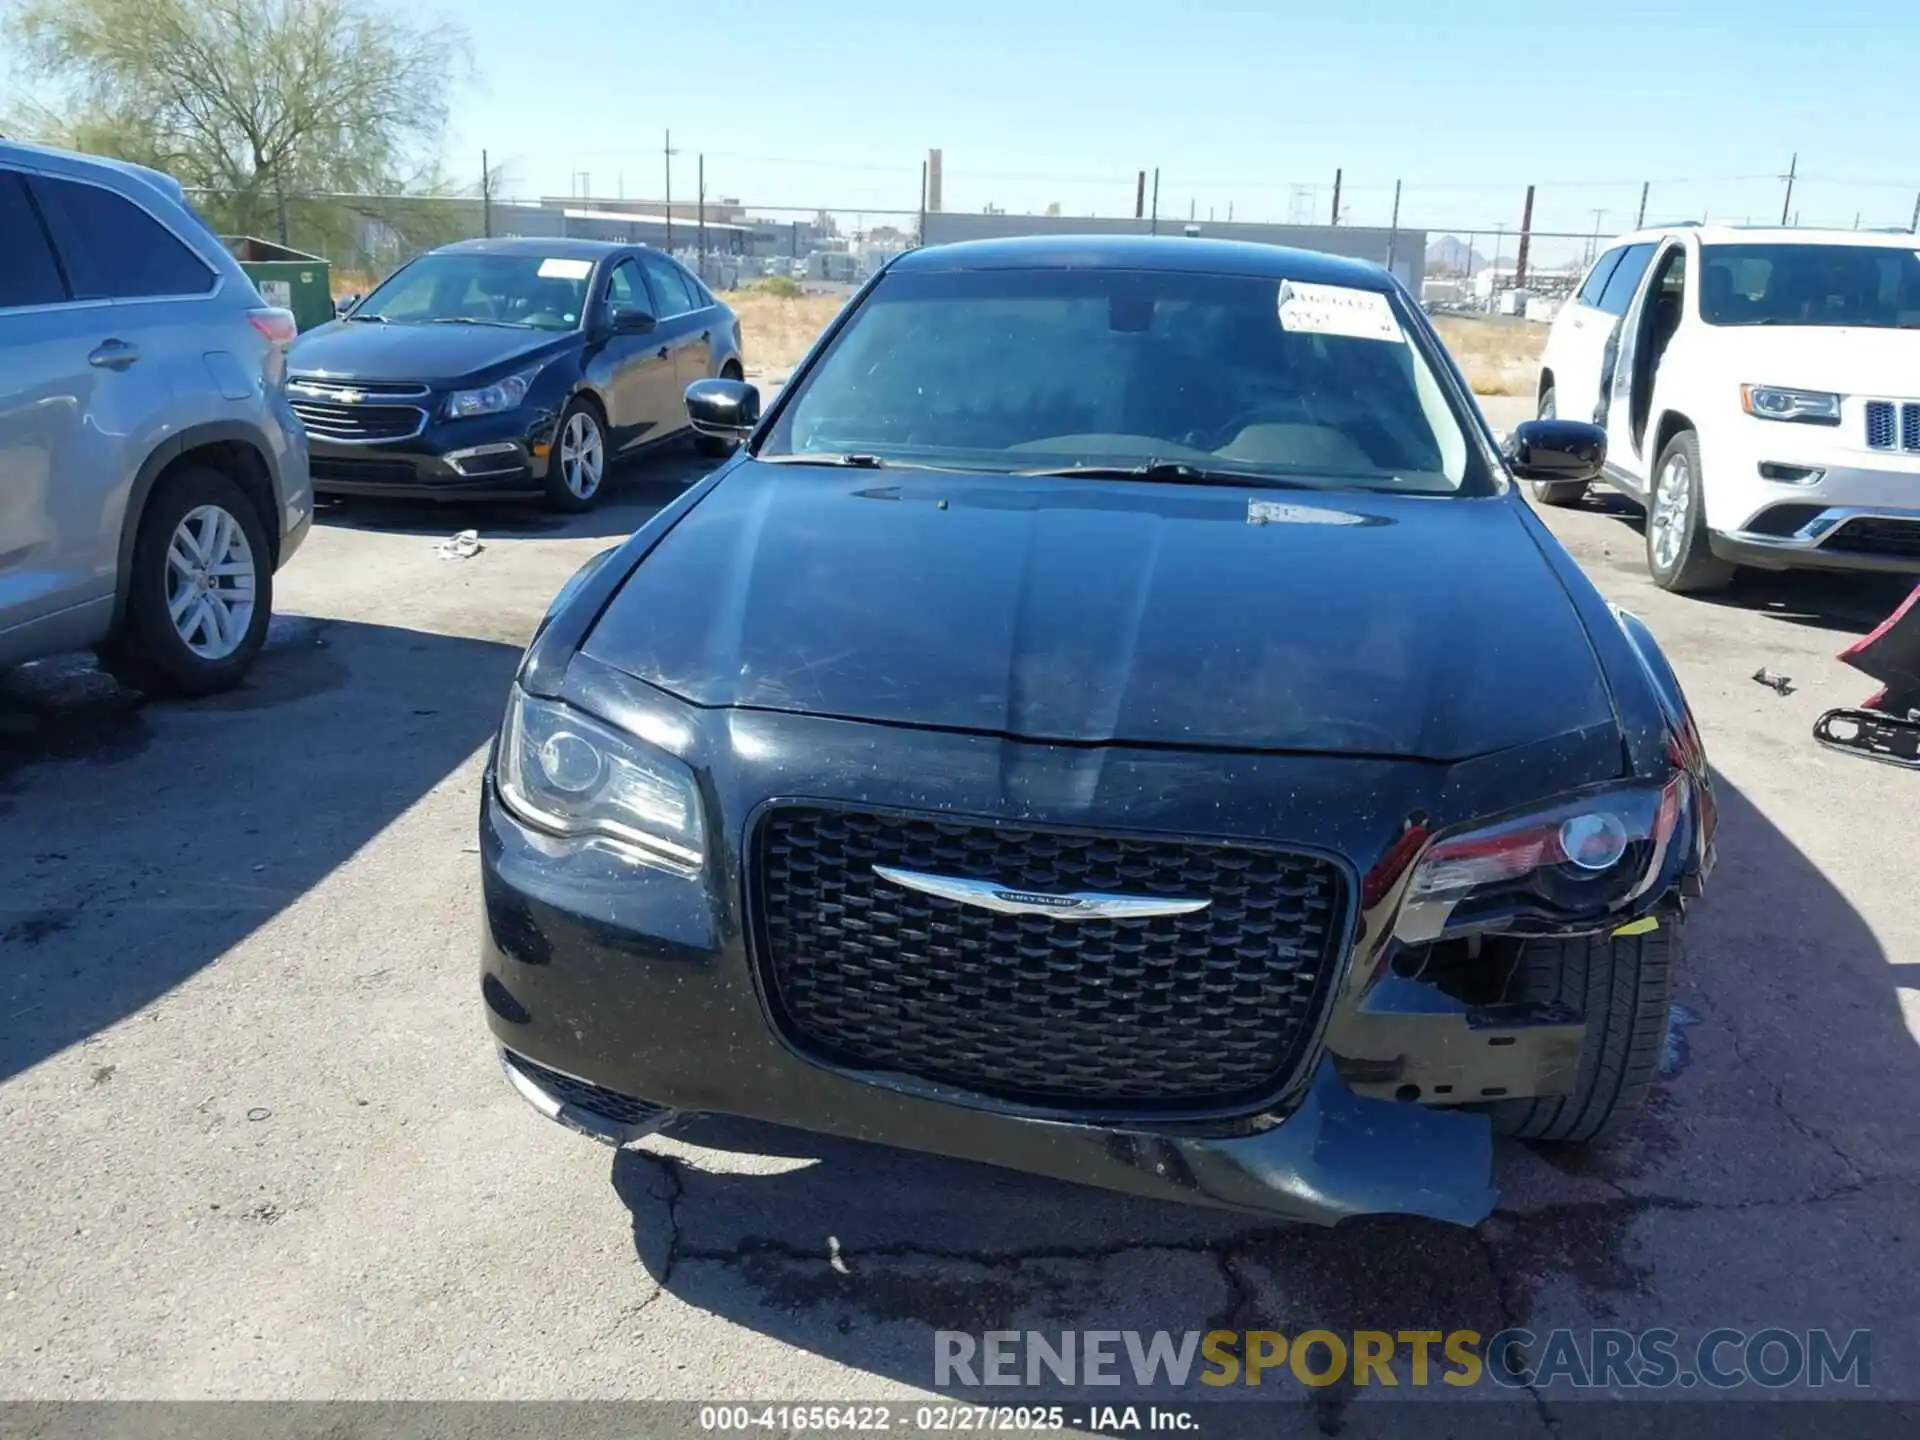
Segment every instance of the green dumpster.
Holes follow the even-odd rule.
[[[328,261],[255,236],[223,237],[223,242],[269,304],[292,311],[298,330],[303,332],[335,318]]]

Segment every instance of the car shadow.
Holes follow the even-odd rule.
[[[147,1007],[292,905],[471,757],[494,731],[521,649],[516,645],[365,623],[280,616],[244,685],[226,694],[192,702],[152,701],[120,688],[83,657],[62,657],[0,675],[0,1081],[26,1069]]]
[[[561,514],[536,501],[441,501],[322,496],[316,506],[316,523],[336,528],[443,537],[471,529],[482,539],[517,538],[587,539],[623,538],[689,486],[725,462],[677,445],[661,452],[614,464],[605,481],[605,492],[595,507],[581,514]]]
[[[1822,1256],[1850,1243],[1813,1201],[1855,1193],[1837,1138],[1913,1150],[1920,1136],[1908,1099],[1920,1085],[1920,1053],[1901,1016],[1895,971],[1854,906],[1760,810],[1722,778],[1719,873],[1688,924],[1689,960],[1675,994],[1663,1072],[1648,1109],[1620,1142],[1594,1151],[1500,1143],[1496,1167],[1502,1209],[1477,1232],[1420,1219],[1366,1219],[1331,1229],[1277,1227],[1258,1218],[1141,1199],[956,1161],[727,1118],[691,1117],[613,1158],[610,1183],[630,1213],[637,1259],[675,1300],[875,1378],[1005,1404],[1055,1397],[1105,1402],[1173,1393],[1136,1387],[1123,1355],[1120,1385],[1097,1392],[937,1384],[934,1332],[1089,1330],[1477,1330],[1482,1337],[1525,1323],[1710,1325],[1764,1312],[1769,1323],[1831,1324]],[[1920,1247],[1891,1245],[1861,1263],[1890,1269],[1891,1327],[1920,1280]],[[1298,1432],[1335,1434],[1351,1390],[1319,1392]],[[1187,1386],[1186,1400],[1269,1393]],[[1777,1202],[1765,1225],[1748,1228],[1743,1205]],[[1297,1418],[1274,1412],[1264,1422],[1285,1430]]]

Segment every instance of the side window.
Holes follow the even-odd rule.
[[[1631,245],[1626,248],[1619,263],[1607,281],[1598,306],[1602,311],[1620,317],[1626,313],[1656,247],[1653,243]]]
[[[1625,252],[1625,247],[1618,247],[1604,253],[1593,266],[1578,294],[1578,301],[1590,307],[1598,308],[1607,283]]]
[[[642,257],[661,303],[661,319],[683,314],[697,308],[688,288],[685,278],[673,262],[659,255],[648,253]]]
[[[630,258],[618,261],[608,278],[607,304],[638,307],[652,313],[655,305],[647,290],[638,262]]]
[[[96,185],[37,176],[31,182],[32,192],[45,216],[77,299],[126,299],[206,294],[214,288],[218,277],[190,248],[143,208],[119,194]]]
[[[61,303],[68,299],[67,290],[49,242],[29,199],[22,177],[16,172],[0,170],[0,309]]]

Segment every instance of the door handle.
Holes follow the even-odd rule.
[[[669,358],[670,350],[668,346],[662,346],[657,352],[657,358],[664,359]]]
[[[137,348],[126,342],[111,338],[104,341],[88,355],[89,364],[95,367],[122,371],[138,361],[140,357]]]
[[[711,338],[711,330],[703,331],[700,338],[704,342],[710,342]]]

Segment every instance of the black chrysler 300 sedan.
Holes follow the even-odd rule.
[[[617,1145],[691,1112],[726,1112],[1129,1190],[1321,1222],[1386,1211],[1474,1223],[1489,1213],[1491,1134],[1589,1142],[1630,1117],[1654,1075],[1685,907],[1710,869],[1714,813],[1705,758],[1676,679],[1644,626],[1605,603],[1515,492],[1513,479],[1590,476],[1603,460],[1600,432],[1568,421],[1523,424],[1502,454],[1418,307],[1382,269],[1318,255],[1186,238],[995,241],[910,252],[851,301],[764,416],[750,386],[707,379],[686,396],[694,425],[743,449],[565,587],[524,659],[485,781],[483,996],[510,1083],[542,1113]]]

